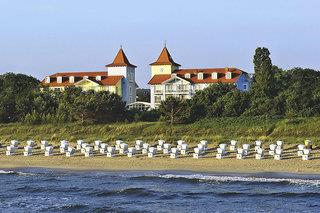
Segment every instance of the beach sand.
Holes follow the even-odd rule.
[[[320,149],[312,150],[310,161],[303,161],[297,155],[296,150],[296,146],[285,147],[285,152],[283,160],[277,161],[268,156],[262,160],[258,160],[254,159],[254,151],[245,159],[241,160],[237,160],[234,152],[220,160],[215,158],[216,153],[213,149],[201,159],[193,159],[191,154],[184,156],[180,155],[178,159],[172,159],[159,153],[155,158],[149,158],[144,155],[138,154],[133,158],[129,158],[124,155],[117,155],[113,158],[108,158],[104,155],[96,154],[92,157],[86,159],[78,150],[75,156],[68,158],[63,154],[58,153],[58,148],[55,148],[55,156],[44,157],[44,151],[37,148],[34,151],[34,155],[26,157],[22,155],[24,149],[20,148],[15,156],[5,156],[5,148],[1,148],[0,155],[0,168],[36,167],[62,169],[75,170],[177,170],[186,171],[209,172],[223,172],[246,173],[277,172],[312,174],[320,174]]]

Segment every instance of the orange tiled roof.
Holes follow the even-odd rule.
[[[170,65],[181,66],[181,65],[175,62],[174,61],[171,56],[167,48],[165,47],[164,47],[159,57],[156,62],[149,64],[152,65]]]
[[[42,86],[56,87],[75,86],[73,85],[82,80],[84,76],[88,76],[88,79],[92,81],[101,85],[116,85],[124,76],[121,75],[117,76],[108,76],[108,72],[64,72],[62,73],[56,73],[52,75],[48,76],[49,78],[50,76],[50,83],[45,83],[45,79],[44,78],[41,82]],[[62,77],[62,83],[57,83],[57,76]],[[74,83],[70,83],[69,81],[69,77],[70,77],[73,76],[74,78]],[[101,81],[98,81],[94,78],[97,76],[101,76]]]
[[[151,85],[157,84],[160,84],[165,81],[171,78],[171,75],[169,74],[163,74],[159,75],[154,75],[150,81],[147,83]]]
[[[177,70],[173,73],[178,75],[177,76],[188,81],[189,81],[194,84],[201,83],[235,83],[238,79],[242,73],[247,73],[236,68],[210,68],[208,69],[185,69]],[[154,85],[156,84],[160,84],[167,80],[171,78],[171,77],[170,73],[169,75],[154,75],[152,79],[150,80],[148,84]],[[212,78],[211,74],[215,72],[219,73],[218,74],[218,79],[212,79]],[[226,79],[226,72],[232,72],[232,78],[230,79]],[[203,73],[203,79],[198,79],[197,73]],[[190,78],[185,78],[185,74],[190,74]]]
[[[106,71],[101,71],[87,72],[83,72],[79,71],[81,72],[64,72],[56,73],[52,75],[49,76],[52,77],[59,77],[57,76],[66,77],[73,76],[78,77],[82,77],[86,76],[91,77],[102,76],[106,76],[108,75]]]
[[[130,63],[124,52],[122,48],[121,47],[117,54],[114,60],[111,64],[106,65],[106,67],[112,67],[123,66],[136,67],[136,66]]]
[[[103,85],[115,85],[123,78],[125,77],[121,75],[122,76],[108,76],[108,77],[103,79],[100,81],[102,84]]]

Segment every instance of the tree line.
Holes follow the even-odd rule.
[[[320,72],[311,69],[295,68],[288,70],[284,70],[272,64],[268,48],[257,48],[253,59],[254,67],[254,73],[251,91],[246,92],[242,92],[236,89],[234,85],[226,84],[214,84],[203,90],[197,92],[193,98],[189,100],[184,100],[173,97],[168,98],[161,104],[160,109],[162,119],[170,123],[190,123],[201,119],[217,117],[259,116],[270,117],[307,117],[320,115]]]
[[[214,84],[203,90],[196,93],[192,99],[187,100],[171,97],[162,102],[158,110],[145,111],[131,110],[127,109],[125,103],[118,95],[104,91],[105,92],[84,91],[76,87],[68,87],[62,92],[53,91],[46,88],[40,88],[40,82],[31,76],[20,74],[7,73],[0,76],[0,123],[21,122],[32,124],[73,122],[84,123],[96,123],[146,121],[154,121],[161,120],[172,124],[177,123],[191,123],[201,119],[217,117],[259,116],[274,117],[307,117],[320,115],[320,72],[311,69],[295,68],[288,70],[284,70],[272,64],[269,49],[258,47],[253,58],[254,73],[251,91],[243,92],[237,90],[233,84]],[[138,94],[138,101],[148,101],[148,90],[141,90]]]

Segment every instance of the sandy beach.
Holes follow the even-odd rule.
[[[173,170],[205,172],[236,172],[243,173],[278,172],[313,174],[320,173],[320,152],[318,148],[313,150],[309,161],[303,161],[296,155],[296,146],[286,147],[283,160],[277,161],[268,156],[262,160],[258,160],[254,159],[254,153],[252,150],[250,155],[245,159],[241,160],[236,160],[235,153],[231,153],[223,159],[220,160],[215,158],[216,151],[212,148],[202,159],[193,159],[191,154],[184,156],[180,155],[178,159],[171,159],[167,156],[159,154],[154,158],[149,158],[144,155],[140,154],[133,158],[129,158],[124,155],[117,155],[113,158],[108,158],[104,155],[96,154],[92,157],[86,158],[78,152],[72,157],[68,158],[63,154],[58,153],[57,147],[53,156],[45,157],[42,150],[35,148],[33,156],[24,157],[22,153],[24,149],[19,149],[16,155],[12,156],[6,156],[4,152],[4,148],[1,148],[0,155],[0,168],[36,167],[63,169],[74,170]]]

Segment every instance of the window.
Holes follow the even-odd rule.
[[[164,68],[160,68],[160,72],[163,72],[164,70]]]
[[[226,79],[231,79],[232,77],[232,73],[231,72],[227,72],[226,75]]]
[[[186,73],[188,74],[185,74],[185,78],[189,78],[188,79],[191,77],[190,73]]]
[[[212,79],[218,79],[218,73],[217,72],[213,72],[212,75]]]
[[[48,83],[50,83],[50,77],[46,77],[46,78],[45,82]]]
[[[248,84],[243,84],[243,90],[248,90],[247,85]]]
[[[72,83],[74,83],[74,76],[70,76],[69,78],[69,82]]]
[[[198,73],[198,79],[201,79],[202,81],[203,77],[203,73]]]
[[[130,85],[129,90],[129,94],[132,95],[132,87]]]
[[[132,100],[132,97],[130,95],[129,97],[129,101],[131,104]]]
[[[165,84],[166,92],[173,92],[173,85],[171,84],[167,84],[166,86]]]
[[[57,83],[62,83],[62,78],[63,77],[59,76],[57,78]]]

